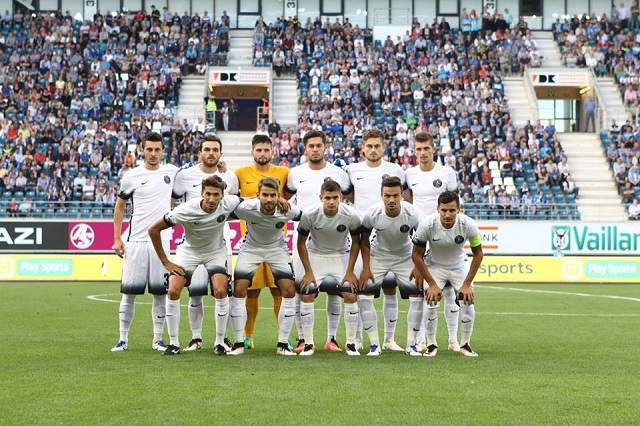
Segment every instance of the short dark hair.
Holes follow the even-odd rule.
[[[400,178],[396,176],[394,176],[384,175],[382,179],[381,188],[381,189],[387,187],[398,187],[402,188],[402,183]]]
[[[363,140],[365,143],[368,139],[375,138],[379,138],[384,144],[385,137],[383,132],[376,128],[375,128],[364,131]]]
[[[253,136],[252,141],[252,147],[253,147],[258,144],[267,144],[272,145],[272,141],[269,136],[262,134],[257,134]]]
[[[223,179],[216,175],[212,175],[202,180],[201,187],[202,185],[202,187],[203,192],[205,187],[211,187],[220,189],[223,193],[226,188],[226,184]]]
[[[150,142],[162,142],[163,140],[162,136],[160,133],[156,132],[151,132],[147,134],[142,142],[142,148],[144,149],[147,141]]]
[[[337,182],[330,178],[326,178],[322,185],[321,186],[321,194],[327,192],[341,192],[341,188],[339,184]]]
[[[444,191],[439,195],[438,200],[438,207],[442,204],[447,204],[451,202],[455,202],[458,207],[460,207],[460,202],[459,197],[457,193],[453,191]]]
[[[309,139],[314,138],[321,138],[323,143],[326,143],[326,140],[324,132],[317,130],[312,130],[304,134],[303,141],[304,146],[308,145],[307,144]]]
[[[258,183],[258,191],[261,191],[262,188],[265,187],[273,189],[277,191],[279,191],[279,185],[280,183],[278,179],[271,177],[263,177]]]
[[[422,133],[418,133],[415,137],[415,141],[418,142],[423,142],[430,143],[432,147],[436,148],[434,143],[433,138],[430,134],[425,132],[420,132]]]
[[[200,150],[201,152],[205,141],[206,142],[210,142],[210,141],[218,143],[220,151],[222,151],[222,143],[219,137],[212,133],[209,133],[205,134],[203,142],[200,145]]]

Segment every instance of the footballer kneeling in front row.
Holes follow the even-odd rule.
[[[460,212],[460,202],[457,194],[446,190],[438,198],[437,212],[422,221],[413,237],[414,248],[412,258],[418,272],[428,286],[424,306],[426,321],[425,333],[427,348],[424,356],[435,357],[438,348],[436,340],[437,324],[437,310],[444,286],[448,283],[453,286],[457,294],[456,299],[460,306],[460,316],[459,329],[461,334],[460,351],[465,356],[476,357],[477,353],[472,350],[470,343],[475,317],[473,280],[482,262],[483,257],[480,232],[474,220]],[[467,240],[470,244],[473,256],[470,265],[463,246]],[[431,247],[426,264],[423,258],[427,243]]]

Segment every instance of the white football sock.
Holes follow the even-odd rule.
[[[344,308],[344,316],[346,331],[346,340],[347,344],[355,344],[357,323],[360,316],[357,303],[345,303]]]
[[[426,342],[427,346],[433,345],[437,345],[436,336],[437,332],[438,318],[438,312],[437,312],[439,304],[433,305],[429,304],[425,299],[423,306],[423,314],[425,334]]]
[[[166,295],[153,295],[152,316],[153,325],[154,341],[162,340],[164,329],[166,313]]]
[[[135,311],[135,295],[123,294],[122,297],[119,308],[119,325],[120,341],[128,342],[128,334],[134,317]]]
[[[360,295],[358,298],[358,305],[360,312],[360,318],[362,318],[363,326],[368,335],[370,344],[379,346],[379,338],[378,331],[377,314],[373,303],[374,299],[374,295]]]
[[[461,334],[461,346],[463,346],[470,343],[471,336],[472,336],[475,318],[475,304],[469,304],[464,301],[460,301],[460,326],[459,326]]]
[[[278,342],[283,343],[288,343],[289,336],[295,320],[295,300],[292,296],[291,298],[283,298],[282,303],[279,314],[278,320],[279,324],[278,337]]]
[[[409,297],[409,308],[407,316],[407,321],[408,325],[407,330],[407,346],[415,345],[416,343],[417,334],[421,328],[421,323],[423,308],[423,301],[422,297]]]
[[[339,327],[341,312],[342,304],[342,300],[340,296],[334,295],[328,295],[327,298],[327,340],[335,339]]]
[[[167,327],[169,335],[170,340],[170,344],[179,347],[179,337],[180,315],[180,300],[172,300],[167,297],[166,304],[166,317]]]
[[[191,296],[189,299],[188,310],[188,314],[190,327],[192,332],[192,339],[202,339],[202,327],[204,315],[204,311],[203,296]]]
[[[303,331],[305,340],[305,344],[314,344],[314,322],[315,318],[314,307],[314,302],[300,302],[300,310],[301,324]]]
[[[363,330],[364,324],[362,319],[361,312],[358,316],[356,324],[356,334],[355,338],[356,342],[358,342],[362,343],[363,341]]]
[[[424,309],[422,309],[422,313],[420,323],[420,327],[418,332],[416,336],[416,342],[417,344],[421,344],[425,343],[426,339],[425,334],[425,317],[426,313]]]
[[[448,284],[442,291],[444,302],[444,314],[448,330],[448,341],[457,341],[459,314],[460,309],[456,302],[456,296],[454,288]]]
[[[244,333],[244,329],[247,319],[247,312],[245,302],[245,298],[237,298],[233,296],[230,301],[230,316],[233,330],[234,330],[235,343],[243,342]]]
[[[395,333],[398,316],[398,303],[396,294],[390,295],[385,294],[384,297],[383,311],[384,323],[384,341],[395,341]]]
[[[215,345],[223,345],[226,333],[228,320],[229,316],[229,306],[230,302],[228,297],[225,297],[221,299],[215,299],[215,312],[216,336]]]
[[[296,293],[294,297],[295,301],[295,324],[297,331],[298,340],[305,340],[304,327],[302,323],[301,316],[301,296]]]

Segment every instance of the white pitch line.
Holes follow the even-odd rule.
[[[479,315],[512,316],[538,316],[561,317],[592,317],[613,318],[640,317],[640,314],[602,314],[580,313],[556,313],[534,312],[489,312],[479,311],[475,314]],[[119,300],[108,299],[104,296],[118,296],[120,293],[109,293],[107,294],[90,295],[86,298],[93,301],[116,303],[120,303]],[[136,301],[135,304],[140,305],[151,305],[152,303],[148,302]],[[261,307],[258,309],[271,311],[274,309],[270,306],[268,307]],[[327,310],[323,308],[316,308],[315,311],[322,312]],[[398,313],[407,313],[407,311],[399,310]]]
[[[640,302],[640,298],[629,297],[625,296],[605,295],[597,294],[581,293],[558,291],[547,290],[527,289],[517,288],[498,286],[484,285],[480,284],[477,288],[483,288],[499,290],[504,290],[520,292],[533,293],[545,294],[560,295],[568,295],[580,297],[585,297],[600,298],[629,301]]]

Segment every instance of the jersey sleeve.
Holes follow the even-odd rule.
[[[299,221],[301,220],[302,212],[296,205],[289,203],[289,210],[286,215],[287,218],[293,221]]]
[[[482,241],[482,237],[478,227],[475,221],[469,218],[466,223],[465,229],[466,237],[469,242],[471,247],[476,247],[481,246]]]
[[[373,230],[373,225],[372,220],[373,216],[374,208],[369,208],[371,209],[368,209],[361,221],[361,227],[364,232],[369,233]]]
[[[134,181],[131,177],[132,172],[130,171],[127,173],[125,173],[121,180],[120,185],[120,189],[118,193],[118,197],[124,200],[130,199],[133,194],[135,188],[134,185]]]
[[[447,179],[446,188],[449,191],[457,191],[458,189],[457,175],[455,171],[451,167],[448,171]]]
[[[238,178],[235,173],[228,171],[226,174],[226,180],[228,185],[227,192],[228,194],[233,195],[239,195],[239,182]]]
[[[337,181],[341,188],[342,193],[345,194],[351,192],[352,188],[352,184],[348,174],[343,170],[339,168],[338,167]]]
[[[312,225],[311,224],[311,220],[309,214],[303,213],[298,226],[297,228],[297,232],[301,235],[305,236],[309,236]]]
[[[164,220],[167,225],[172,227],[178,224],[183,224],[189,220],[189,215],[187,211],[188,205],[187,203],[183,203],[164,215]]]
[[[241,202],[236,208],[234,212],[236,216],[240,219],[245,220],[249,220],[258,216],[256,209],[252,205],[252,201],[255,199],[250,199]]]
[[[412,240],[413,244],[419,247],[426,247],[428,241],[430,237],[430,228],[429,223],[431,222],[425,220],[420,223],[416,231],[413,236]]]
[[[235,211],[235,210],[239,205],[242,201],[238,196],[229,194],[224,197],[225,209],[228,213],[231,213]]]
[[[182,198],[186,194],[185,175],[183,172],[184,169],[180,169],[176,175],[174,179],[174,184],[172,192],[172,198]]]
[[[286,183],[285,187],[285,191],[294,195],[297,191],[298,186],[297,185],[296,173],[292,171],[291,170],[288,174]]]
[[[349,222],[349,230],[351,235],[359,234],[361,231],[362,223],[357,213],[355,213],[351,215]]]

